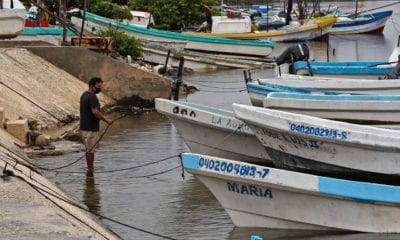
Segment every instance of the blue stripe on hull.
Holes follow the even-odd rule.
[[[273,92],[268,94],[269,99],[270,98],[276,98],[293,99],[316,100],[340,101],[400,101],[400,95],[373,95],[375,94],[367,95],[349,95],[345,93],[341,95],[330,95],[308,94],[302,94],[282,92]]]
[[[189,153],[182,153],[182,161],[184,168],[194,170],[198,170],[199,168],[199,164],[200,156]]]
[[[275,92],[286,92],[304,94],[313,94],[334,95],[340,95],[344,94],[343,92],[329,91],[323,91],[315,89],[302,88],[296,87],[292,87],[284,85],[278,85],[265,83],[263,84],[247,83],[247,86],[248,92],[251,92],[264,95],[266,96],[270,93]],[[363,95],[365,94],[354,93],[350,93],[346,92],[346,94],[357,95]]]
[[[400,188],[396,186],[384,185],[372,183],[350,181],[346,180],[330,178],[326,177],[319,177],[319,192],[326,194],[339,196],[353,199],[357,201],[374,203],[375,202],[400,203]]]
[[[343,75],[383,75],[391,71],[394,67],[387,62],[377,61],[372,61],[370,62],[310,62],[311,67],[311,71],[315,74]],[[304,70],[308,71],[307,62],[303,61],[298,61],[293,64],[293,69],[295,73]]]

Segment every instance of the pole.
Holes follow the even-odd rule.
[[[82,39],[84,27],[84,24],[86,16],[87,4],[87,0],[84,0],[84,7],[82,21],[81,29],[79,39],[79,46],[81,46]]]
[[[329,45],[330,33],[328,33],[327,40],[327,51],[326,49],[327,55],[327,61],[329,62],[330,59],[329,54]]]
[[[267,31],[268,33],[269,25],[269,13],[268,0],[267,3],[267,14],[266,12],[267,16],[267,26],[266,24]]]
[[[60,0],[59,12],[62,19],[66,19],[66,0]],[[66,42],[67,34],[67,27],[64,21],[59,23],[62,24],[63,29],[62,40],[62,44],[63,46]]]
[[[356,0],[356,4],[355,13],[355,18],[357,18],[358,6],[358,0]]]
[[[178,71],[178,75],[176,83],[174,89],[175,87],[174,96],[174,100],[177,101],[179,100],[179,92],[180,86],[182,83],[183,68],[184,64],[184,57],[181,57]]]
[[[164,66],[165,70],[165,74],[167,71],[167,67],[170,56],[170,51],[172,50],[168,49],[167,58],[166,56],[165,66],[164,64],[165,68]]]

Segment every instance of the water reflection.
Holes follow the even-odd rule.
[[[89,209],[92,213],[96,214],[100,214],[100,190],[96,187],[94,174],[90,172],[86,172],[86,187],[84,190],[83,198],[83,202]]]

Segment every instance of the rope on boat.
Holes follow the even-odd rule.
[[[152,165],[169,160],[174,158],[179,157],[179,154],[171,156],[156,161],[134,166],[118,169],[109,170],[101,171],[95,171],[94,173],[98,174],[107,173],[119,172],[124,171],[131,170],[143,167]],[[178,165],[178,167],[174,167],[167,170],[164,170],[160,172],[154,173],[147,175],[135,176],[131,178],[140,178],[149,177],[162,174],[173,170],[179,167]],[[79,171],[66,171],[52,170],[53,172],[62,173],[85,173],[87,172]]]
[[[214,146],[209,150],[203,153],[203,155],[208,155],[208,154],[216,149],[222,145],[222,143],[223,143],[228,139],[234,134],[242,128],[242,126],[237,127],[233,132],[232,132],[226,135],[219,143]]]
[[[393,24],[392,24],[394,29],[395,29],[398,34],[400,33],[400,30],[396,27],[399,25],[400,27],[399,23],[395,22],[393,18],[391,16],[390,20],[391,20]]]
[[[231,137],[234,134],[243,127],[241,126],[239,126],[232,132],[226,135],[218,144],[214,146],[209,150],[204,152],[203,155],[207,155],[216,149],[221,146],[221,144]],[[182,171],[181,175],[183,179],[185,178],[184,171],[182,156],[183,155],[179,154],[181,167],[181,171]]]
[[[247,88],[239,87],[220,87],[212,86],[204,84],[198,83],[200,82],[209,83],[207,82],[214,83],[243,83],[239,81],[218,82],[212,81],[206,81],[202,80],[198,81],[187,81],[186,79],[186,82],[189,82],[196,85],[209,88],[225,90],[235,90],[233,91],[226,91],[212,90],[208,90],[200,89],[199,91],[205,92],[222,93],[235,93],[239,92],[239,93],[247,90]]]
[[[197,85],[205,87],[217,89],[228,90],[239,90],[243,88],[244,87],[218,87],[207,85],[202,84],[198,84],[196,83]]]
[[[169,160],[180,156],[177,153],[176,155],[170,156],[156,161],[143,164],[129,167],[120,169],[116,169],[103,171],[97,171],[94,173],[98,174],[109,173],[125,171],[139,168],[152,165]],[[27,164],[21,164],[21,162],[13,156],[7,155],[6,156],[2,156],[8,158],[9,160],[13,160],[15,164],[13,165],[15,166],[18,164],[23,165],[29,168],[35,167],[41,170],[59,173],[85,173],[87,172],[79,171],[62,171],[57,169],[61,169],[61,167],[56,168],[52,169],[45,168],[38,166],[33,163],[29,163],[33,166],[28,166]],[[159,172],[153,173],[146,175],[135,176],[131,178],[141,178],[150,177],[163,174],[174,170],[180,167],[179,164],[178,166],[165,170]],[[74,162],[66,165],[62,167],[62,168],[70,166],[74,163],[78,162],[77,161],[74,161]],[[11,163],[7,162],[6,163],[11,165]],[[78,159],[79,161],[82,157]],[[10,151],[9,149],[6,150]],[[30,169],[33,170],[35,169]]]

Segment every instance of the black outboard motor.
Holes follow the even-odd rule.
[[[293,63],[297,61],[301,61],[308,60],[310,56],[309,49],[308,45],[306,43],[302,43],[287,48],[283,53],[276,58],[275,59],[276,64],[279,66],[282,64],[287,63]]]
[[[309,61],[310,53],[308,45],[305,43],[301,43],[287,48],[283,53],[276,58],[275,59],[276,64],[279,66],[285,63],[286,63],[290,64],[289,69],[289,73],[293,74],[293,68],[292,64],[297,61],[307,61],[307,65],[311,76],[313,75],[311,69],[311,67]],[[280,74],[280,66],[279,68],[279,76]]]
[[[397,64],[391,71],[386,74],[385,73],[384,79],[399,79],[400,73],[400,56],[399,54]],[[399,38],[398,47],[400,43],[400,37],[399,35]]]
[[[397,63],[397,64],[391,71],[386,74],[385,73],[384,79],[399,79],[400,73],[400,63]]]

